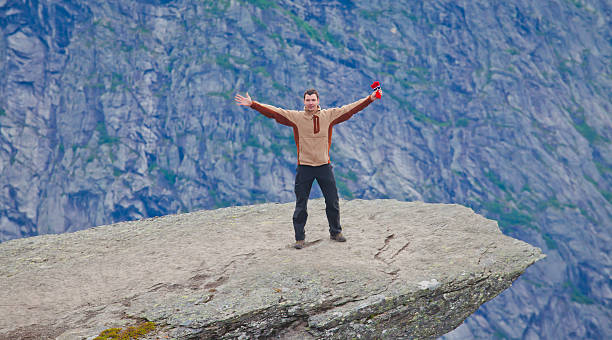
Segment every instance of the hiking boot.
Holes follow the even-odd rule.
[[[298,249],[302,249],[305,245],[305,241],[303,240],[299,240],[294,244],[294,248]]]
[[[330,239],[339,242],[346,242],[346,238],[341,234],[343,233],[337,233],[339,234],[331,235],[330,234]]]

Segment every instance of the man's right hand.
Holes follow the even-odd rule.
[[[235,99],[237,105],[251,106],[252,102],[251,98],[247,91],[246,96],[246,97],[241,96],[240,94],[236,94]]]

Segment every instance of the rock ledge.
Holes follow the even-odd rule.
[[[0,338],[92,338],[107,328],[129,326],[139,319],[153,320],[160,326],[150,338],[217,339],[271,337],[286,339],[331,338],[424,338],[440,336],[454,329],[481,305],[504,290],[533,263],[544,257],[539,249],[502,234],[494,221],[486,219],[464,206],[390,200],[341,200],[341,220],[348,243],[329,241],[323,198],[309,201],[309,218],[306,228],[308,246],[301,250],[292,249],[292,216],[294,203],[278,204],[273,203],[217,209],[116,224],[68,234],[42,236],[0,243]]]

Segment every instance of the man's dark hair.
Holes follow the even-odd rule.
[[[316,94],[317,98],[318,99],[319,99],[319,95],[316,89],[312,88],[307,90],[304,93],[304,99],[307,94],[309,95]]]

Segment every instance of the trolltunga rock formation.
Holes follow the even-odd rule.
[[[129,326],[143,319],[155,322],[158,328],[148,338],[208,339],[263,338],[297,339],[328,338],[423,338],[440,336],[454,329],[481,305],[504,290],[533,263],[544,257],[539,249],[502,234],[495,223],[462,206],[390,200],[341,200],[341,220],[348,243],[329,241],[323,199],[310,200],[306,249],[292,249],[292,223],[293,203],[244,206],[189,213],[115,224],[67,234],[41,236],[0,243],[0,338],[54,338],[65,339],[92,338],[108,328]]]

